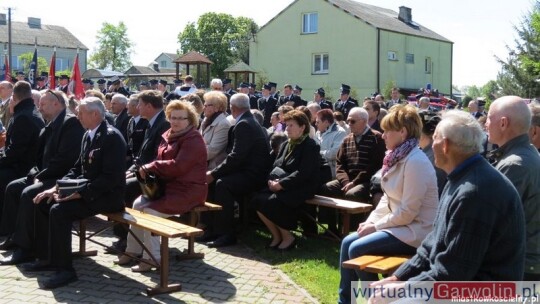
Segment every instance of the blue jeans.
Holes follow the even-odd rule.
[[[378,280],[378,275],[371,273],[349,269],[345,269],[341,266],[343,262],[360,256],[372,254],[376,255],[393,254],[391,255],[403,254],[414,255],[417,249],[401,241],[387,232],[381,231],[377,231],[364,237],[359,237],[358,233],[355,232],[344,238],[341,244],[340,259],[340,271],[341,277],[339,289],[339,303],[345,304],[351,303],[351,282],[360,280],[363,282]]]

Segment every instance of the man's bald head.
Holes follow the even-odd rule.
[[[486,124],[491,142],[499,145],[499,146],[504,144],[511,139],[523,134],[527,134],[529,130],[531,122],[531,112],[528,106],[524,102],[522,98],[518,96],[505,96],[495,100],[491,105],[488,116],[488,120]]]

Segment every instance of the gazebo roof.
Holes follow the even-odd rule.
[[[231,65],[224,70],[224,72],[230,73],[239,72],[249,72],[256,73],[256,71],[248,65],[242,61],[239,61]]]
[[[212,64],[214,63],[205,56],[195,51],[192,51],[178,57],[177,59],[173,60],[173,62],[183,64],[194,64],[199,63]]]

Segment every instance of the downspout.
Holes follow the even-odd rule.
[[[452,89],[453,67],[453,43],[451,43],[450,46],[451,46],[450,61],[450,98],[453,99],[452,93]]]
[[[377,28],[377,40],[376,44],[377,52],[376,58],[377,62],[376,74],[377,80],[377,90],[376,90],[379,94],[383,94],[382,93],[380,89],[380,30],[381,29]]]

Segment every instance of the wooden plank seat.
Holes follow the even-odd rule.
[[[152,260],[148,263],[156,267],[160,270],[160,281],[159,285],[153,288],[147,288],[147,295],[152,296],[157,294],[168,293],[181,290],[181,284],[168,284],[169,266],[169,238],[183,237],[188,239],[188,251],[187,258],[202,258],[204,255],[194,253],[194,238],[203,234],[203,231],[197,228],[164,218],[144,213],[140,211],[129,208],[125,208],[124,212],[104,214],[111,223],[105,227],[96,231],[89,235],[86,235],[86,225],[85,220],[80,221],[78,235],[80,240],[79,244],[80,246],[78,254],[83,255],[95,255],[95,252],[87,252],[85,244],[87,240],[102,246],[107,247],[108,246],[92,238],[99,234],[117,224],[126,224],[134,227],[138,227],[149,231],[153,234],[161,237],[161,243],[160,247],[161,257],[161,261],[158,261],[148,250],[141,240],[136,237],[130,229],[129,232],[149,255]],[[132,256],[134,259],[142,260]]]
[[[357,258],[346,261],[342,263],[342,267],[345,268],[366,271],[372,273],[379,273],[384,275],[388,275],[393,273],[399,266],[412,257],[410,256],[401,255],[395,256],[366,255]]]
[[[316,223],[318,225],[327,231],[338,240],[345,236],[349,234],[350,228],[350,215],[370,212],[372,208],[372,205],[365,203],[357,202],[346,200],[328,197],[319,195],[315,195],[313,199],[306,200],[306,203],[322,207],[326,207],[335,209],[342,214],[343,224],[342,222],[341,236],[336,235],[325,227],[321,225],[318,221],[305,211],[306,216]]]

